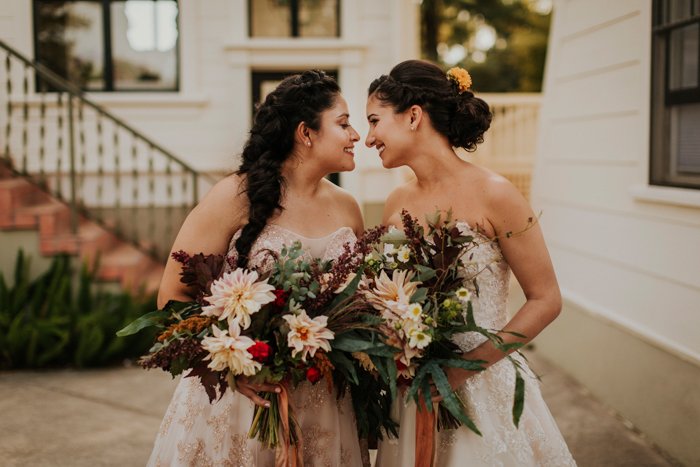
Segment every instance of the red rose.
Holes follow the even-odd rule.
[[[306,379],[313,384],[314,384],[319,381],[322,377],[322,373],[321,372],[318,368],[314,367],[311,367],[307,369],[306,374]]]
[[[279,307],[283,307],[286,303],[289,294],[290,293],[280,289],[277,289],[273,291],[273,292],[276,298],[274,302],[274,305]]]
[[[255,341],[255,344],[249,347],[247,350],[252,356],[254,360],[258,362],[263,363],[268,360],[272,353],[272,348],[267,343],[260,341]]]

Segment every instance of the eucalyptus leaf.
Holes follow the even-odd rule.
[[[523,412],[524,407],[525,391],[525,382],[522,376],[519,371],[516,371],[516,377],[514,395],[514,401],[512,413],[513,417],[513,422],[516,427],[518,427],[521,416]]]

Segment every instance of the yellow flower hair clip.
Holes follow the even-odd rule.
[[[468,71],[460,67],[454,67],[449,69],[446,74],[448,79],[455,82],[458,86],[458,90],[459,94],[469,90],[472,84],[472,79]]]

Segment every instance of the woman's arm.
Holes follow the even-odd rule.
[[[539,225],[529,204],[511,183],[500,177],[489,182],[488,219],[495,231],[503,254],[524,292],[527,300],[505,327],[503,331],[514,331],[527,337],[521,338],[503,332],[499,333],[505,344],[518,342],[525,344],[534,338],[559,315],[562,305],[560,292],[552,263]],[[464,355],[465,359],[486,361],[486,367],[490,366],[504,358],[507,354],[498,349],[488,341]],[[474,372],[449,368],[448,373],[453,387],[457,387]],[[530,218],[535,225],[529,225]]]
[[[234,174],[217,183],[193,210],[189,214],[185,220],[172,246],[171,252],[182,250],[191,254],[201,253],[208,254],[225,254],[231,237],[246,219],[246,214],[244,198],[240,193],[240,178]],[[166,264],[158,295],[158,307],[162,308],[169,300],[192,301],[191,292],[180,280],[181,264],[169,257]]]

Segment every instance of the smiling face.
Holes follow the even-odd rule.
[[[366,108],[369,130],[365,143],[368,147],[375,147],[378,151],[384,168],[393,168],[405,165],[413,143],[413,133],[411,129],[411,119],[410,112],[395,113],[394,108],[389,104],[384,103],[373,94],[368,99]]]
[[[354,144],[361,139],[359,135],[349,123],[349,113],[347,103],[342,96],[338,95],[333,106],[320,114],[320,126],[318,131],[312,131],[312,158],[316,161],[329,173],[353,170],[355,166],[354,157]]]

